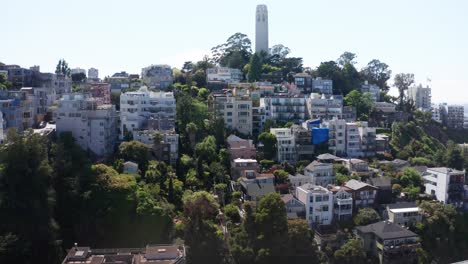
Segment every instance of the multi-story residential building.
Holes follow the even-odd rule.
[[[320,132],[329,133],[320,129],[312,129],[312,136],[309,130],[298,125],[294,125],[290,127],[290,128],[293,135],[296,146],[296,158],[299,162],[299,160],[313,160],[315,156],[315,152],[316,148],[315,144],[319,144],[325,141],[327,140],[325,138],[322,142],[319,136]]]
[[[256,150],[255,145],[254,145],[252,140],[248,139],[242,139],[234,135],[229,135],[226,141],[227,141],[228,146],[228,150],[230,154],[230,158],[233,159],[241,158],[244,159],[252,159],[256,157]]]
[[[71,78],[65,75],[61,74],[54,74],[52,78],[52,87],[55,91],[57,97],[59,98],[64,94],[69,93],[71,92],[72,84]]]
[[[86,77],[86,70],[78,67],[76,68],[74,68],[70,70],[70,74],[72,75],[77,74],[84,74]]]
[[[380,99],[380,89],[377,85],[373,84],[369,84],[368,81],[366,81],[361,85],[360,90],[360,92],[364,94],[370,94],[372,102],[378,102]]]
[[[423,178],[425,185],[425,193],[432,195],[439,201],[445,204],[450,204],[457,208],[463,207],[465,175],[465,171],[461,171],[449,168],[443,167],[437,168],[428,168],[426,172],[423,176]]]
[[[92,249],[89,247],[78,247],[75,243],[75,246],[68,250],[68,252],[62,264],[84,264],[91,263],[95,264],[116,263],[145,263],[184,264],[186,255],[184,245],[148,245],[144,248],[123,248],[101,249]]]
[[[328,95],[332,95],[333,93],[333,81],[328,79],[323,79],[320,77],[318,77],[313,80],[312,81],[312,92],[314,93],[318,93]]]
[[[170,66],[168,65],[151,65],[149,66],[144,68],[143,67],[141,76],[144,82],[151,88],[164,89],[173,84],[173,79],[172,70]]]
[[[305,184],[296,188],[296,196],[298,200],[302,202],[305,206],[306,214],[306,219],[311,227],[313,226],[326,225],[330,225],[333,220],[333,193],[325,188],[324,187],[311,184]]]
[[[295,96],[283,94],[272,97],[265,97],[260,99],[260,106],[264,108],[267,118],[282,122],[293,122],[298,123],[302,122],[306,120],[306,99],[303,97],[295,95]]]
[[[448,105],[447,108],[447,127],[458,129],[463,129],[464,127],[464,106],[460,105]]]
[[[120,135],[122,139],[125,135],[125,134],[132,131],[145,129],[166,131],[175,129],[176,103],[172,92],[155,92],[149,91],[147,87],[143,86],[137,91],[123,93],[120,97],[120,122],[121,120]]]
[[[222,112],[226,128],[237,131],[245,135],[252,135],[252,118],[253,114],[252,109],[252,101],[246,96],[227,96],[225,102],[223,106]]]
[[[286,212],[288,220],[295,219],[305,216],[305,205],[291,194],[284,194],[286,195],[281,195],[281,198],[285,204]]]
[[[378,188],[363,182],[352,179],[347,182],[342,187],[347,191],[352,193],[353,202],[354,202],[353,208],[357,209],[365,207],[371,207],[375,205],[375,202]]]
[[[239,181],[243,195],[243,200],[254,201],[258,201],[267,194],[275,192],[274,181],[274,174],[260,174],[253,170],[246,170],[243,174]]]
[[[368,127],[368,122],[360,122],[356,123],[346,123],[346,153],[348,157],[371,157],[375,156],[375,148],[376,128]]]
[[[415,263],[417,260],[417,250],[420,246],[417,235],[409,230],[396,224],[386,221],[382,221],[364,226],[359,226],[355,228],[356,235],[362,240],[364,249],[369,256],[373,256],[378,258],[380,264],[393,263]]]
[[[352,193],[347,189],[340,186],[329,186],[328,188],[333,194],[333,201],[334,205],[333,210],[333,217],[335,221],[347,221],[352,220],[353,208],[353,202]]]
[[[416,108],[425,111],[430,111],[431,109],[431,89],[429,86],[425,87],[424,88],[421,84],[409,87],[408,92],[408,97],[413,100],[414,103]]]
[[[341,161],[344,166],[352,173],[361,174],[367,174],[369,171],[368,162],[360,159],[342,159]]]
[[[105,156],[114,153],[114,149],[117,137],[117,127],[116,123],[117,117],[115,106],[107,104],[99,104],[99,102],[92,98],[90,94],[72,93],[74,94],[65,94],[59,101],[59,106],[56,112],[56,125],[57,133],[70,132],[78,145],[85,150],[89,150],[98,156]]]
[[[271,134],[275,135],[277,142],[277,160],[280,162],[285,162],[294,163],[297,161],[296,152],[296,144],[294,135],[290,128],[271,128],[270,131]]]
[[[236,82],[240,82],[242,79],[243,75],[241,71],[242,70],[237,69],[222,67],[217,67],[213,68],[209,68],[206,73],[207,75],[207,82],[215,82],[219,81],[227,83]]]
[[[128,74],[125,73],[127,76],[115,76],[118,73],[114,74],[115,75],[104,80],[110,84],[111,93],[118,94],[120,94],[122,91],[123,90],[129,89],[131,85],[131,80],[129,79]]]
[[[174,130],[170,131],[144,130],[134,130],[133,133],[133,140],[141,142],[150,146],[154,155],[156,159],[166,162],[172,165],[176,164],[178,158],[179,142],[179,136]]]
[[[17,91],[10,91],[9,94],[11,97],[19,99],[23,112],[23,129],[36,127],[34,126],[44,120],[48,112],[48,108],[55,102],[56,98],[55,90],[51,88],[24,87]]]
[[[231,179],[236,180],[243,175],[245,171],[258,171],[259,169],[259,165],[256,159],[244,159],[236,158],[238,159],[231,160]]]
[[[441,105],[436,105],[434,103],[431,107],[432,115],[432,119],[437,122],[442,124],[444,120],[444,114],[446,117],[446,113],[444,113],[445,107],[444,107]]]
[[[88,79],[99,79],[99,73],[98,69],[94,68],[89,68],[88,71]]]
[[[102,104],[111,104],[111,85],[108,83],[91,83],[89,91],[92,95],[94,99],[95,98],[100,101],[101,101]]]
[[[317,185],[325,187],[330,184],[333,184],[335,180],[335,176],[333,172],[333,164],[327,163],[322,163],[317,161],[313,161],[308,165],[304,168],[304,175],[310,177],[311,177],[311,182],[313,185]]]
[[[304,93],[310,93],[312,90],[312,76],[306,73],[298,73],[294,75],[294,84],[296,85],[297,89]]]
[[[17,132],[22,132],[24,128],[23,127],[23,109],[21,106],[21,102],[19,99],[0,96],[0,111],[2,114],[3,131],[5,138],[7,134],[7,130],[12,128],[17,130]]]
[[[303,175],[304,174],[297,173],[294,175],[288,175],[288,180],[291,188],[295,190],[298,187],[303,185],[307,183],[312,183],[312,177]]]
[[[329,129],[329,150],[336,155],[340,156],[344,156],[346,153],[346,120],[334,118],[333,119],[322,122],[322,126]]]
[[[320,95],[316,93],[311,93],[309,98],[306,99],[307,110],[310,118],[314,119],[319,118],[327,120],[334,118],[341,118],[343,113],[343,98],[338,95],[333,95],[327,98],[325,94]]]
[[[421,222],[422,218],[422,212],[420,208],[413,202],[401,202],[393,204],[388,204],[386,208],[386,213],[388,217],[388,221],[398,225],[408,227],[417,223]]]

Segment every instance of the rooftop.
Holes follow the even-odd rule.
[[[377,189],[377,187],[373,186],[363,182],[356,180],[352,179],[347,182],[346,182],[344,186],[353,190],[358,190],[365,187],[369,187]]]
[[[446,174],[464,174],[464,171],[460,171],[458,170],[445,167],[436,167],[434,168],[429,168],[428,167],[427,172],[434,172]]]
[[[388,239],[393,239],[413,237],[417,237],[417,234],[402,227],[396,224],[386,221],[383,221],[365,226],[359,226],[355,228],[364,233],[372,233],[383,240]]]
[[[315,185],[308,183],[303,185],[299,187],[297,187],[307,192],[316,193],[329,193],[330,191],[325,188],[321,186]]]
[[[338,157],[328,153],[324,153],[326,154],[322,154],[318,156],[317,157],[318,160],[335,160],[340,158]]]

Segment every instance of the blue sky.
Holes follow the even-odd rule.
[[[204,54],[209,54],[210,48],[225,41],[229,36],[236,32],[245,33],[254,41],[254,22],[255,5],[262,3],[267,4],[269,9],[270,35],[270,45],[281,43],[290,48],[293,56],[303,57],[306,66],[317,67],[321,61],[334,60],[345,51],[357,53],[358,69],[374,58],[389,64],[394,73],[410,72],[415,74],[417,81],[427,85],[427,77],[431,80],[434,102],[468,103],[468,1],[458,0],[397,0],[387,1],[365,0],[332,0],[322,1],[302,0],[290,1],[268,0],[263,1],[247,0],[226,1],[214,0],[182,1],[138,0],[128,1],[116,0],[110,1],[98,0],[65,1],[61,0],[19,1],[6,1],[1,4],[3,24],[0,28],[0,61],[28,67],[36,64],[41,66],[41,71],[53,71],[59,58],[65,58],[71,67],[98,67],[101,76],[124,70],[133,73],[140,73],[142,67],[152,64],[166,63],[179,68],[184,61],[201,59]]]

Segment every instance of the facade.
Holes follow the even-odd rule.
[[[231,161],[231,176],[233,180],[237,180],[238,178],[243,176],[245,171],[253,171],[257,172],[259,170],[259,166],[257,160],[253,159],[242,159],[238,158]]]
[[[134,130],[133,133],[133,140],[141,142],[150,146],[154,155],[157,160],[163,161],[172,165],[176,164],[178,158],[179,142],[179,135],[173,130],[164,131],[150,130]],[[159,136],[159,142],[156,141],[156,136]]]
[[[425,190],[426,194],[432,195],[439,201],[445,204],[450,204],[457,208],[462,208],[464,199],[464,193],[465,171],[459,171],[454,169],[443,167],[438,168],[428,168],[423,178],[425,185]]]
[[[58,98],[62,95],[71,92],[72,84],[71,78],[68,77],[62,74],[54,74],[52,80],[52,86],[55,91],[56,95]]]
[[[113,76],[105,79],[110,85],[111,93],[118,94],[120,94],[122,91],[123,90],[129,89],[131,84],[131,81],[128,77],[128,74],[126,74],[127,76]]]
[[[298,73],[294,75],[294,84],[295,84],[297,89],[304,93],[307,93],[312,91],[312,76],[306,73]]]
[[[311,177],[311,183],[314,185],[318,185],[324,187],[325,187],[330,184],[333,184],[335,180],[335,176],[333,172],[333,164],[327,163],[323,163],[316,161],[314,161],[308,165],[304,168],[304,175],[310,177]]]
[[[356,123],[346,123],[346,152],[347,156],[352,158],[365,157],[371,157],[375,156],[375,148],[376,128],[368,127],[368,122],[360,122]]]
[[[243,200],[254,201],[258,201],[267,194],[275,192],[274,183],[274,174],[259,174],[255,171],[251,170],[246,170],[242,176],[239,181],[243,195]]]
[[[282,95],[278,95],[270,97],[265,97],[260,99],[260,107],[263,107],[265,110],[265,114],[267,119],[271,119],[282,122],[293,122],[298,123],[302,122],[306,120],[306,100],[304,97],[296,95],[280,94]]]
[[[16,98],[0,97],[0,111],[2,115],[3,132],[5,137],[7,133],[7,130],[12,128],[17,130],[19,132],[23,131],[23,109],[21,106],[21,101]]]
[[[400,202],[402,203],[388,204],[386,208],[386,212],[388,216],[388,221],[395,224],[408,227],[422,221],[422,212],[417,205],[413,202]]]
[[[313,226],[326,225],[330,225],[333,220],[333,193],[325,188],[324,187],[311,184],[304,184],[296,189],[296,195],[297,199],[305,205],[306,219],[311,227]]]
[[[361,239],[364,248],[368,256],[373,256],[378,258],[380,264],[391,263],[413,263],[417,262],[417,254],[416,250],[420,247],[417,234],[410,231],[403,227],[388,221],[383,221],[365,226],[359,226],[355,228],[356,235]]]
[[[214,68],[209,68],[206,73],[207,75],[207,82],[215,82],[219,81],[227,83],[238,82],[242,81],[242,74],[241,70],[237,69],[222,67],[218,67]]]
[[[89,68],[88,71],[88,79],[99,79],[99,73],[98,69],[94,68]]]
[[[308,183],[312,183],[312,177],[303,175],[304,174],[297,173],[294,175],[288,175],[288,178],[291,189],[292,187],[294,190],[298,187]]]
[[[141,76],[143,80],[150,88],[163,89],[164,89],[173,84],[173,79],[172,70],[170,66],[168,65],[151,65],[149,66],[144,68],[143,67]]]
[[[75,246],[68,250],[68,252],[62,264],[85,264],[90,263],[94,264],[131,263],[142,263],[155,264],[159,263],[170,264],[185,264],[186,262],[185,257],[186,255],[184,246],[170,245],[148,245],[144,248],[130,248],[92,249],[89,247],[78,247],[75,243]]]
[[[86,70],[78,67],[76,68],[74,68],[70,70],[70,74],[72,75],[75,74],[79,74],[81,73],[85,75],[86,77]]]
[[[345,183],[343,186],[346,190],[352,193],[353,201],[354,203],[353,208],[357,210],[358,208],[369,207],[373,207],[376,201],[377,193],[378,188],[363,182],[352,179]]]
[[[313,119],[319,118],[327,120],[335,118],[342,118],[343,110],[343,100],[341,96],[332,96],[334,95],[328,97],[324,94],[321,95],[316,93],[311,93],[309,98],[307,98],[307,109],[309,117]]]
[[[230,135],[227,139],[228,149],[231,159],[235,159],[239,158],[244,159],[254,159],[256,156],[256,150],[255,145],[254,145],[252,140],[248,139],[249,140],[243,139],[242,139],[234,135]]]
[[[89,92],[93,95],[92,96],[98,100],[103,104],[111,104],[111,85],[108,83],[91,83],[90,88]]]
[[[277,142],[277,161],[282,162],[294,163],[297,161],[296,154],[296,144],[294,135],[290,128],[271,128],[270,131],[271,134],[275,135]]]
[[[464,106],[460,105],[448,105],[447,108],[447,121],[446,125],[451,128],[458,129],[463,129],[464,127]]]
[[[65,94],[59,101],[59,106],[55,114],[57,133],[70,132],[78,145],[85,150],[89,150],[98,156],[105,156],[113,153],[117,137],[117,115],[114,105],[106,105],[100,104],[88,94],[73,93],[75,94]]]
[[[174,96],[172,92],[155,92],[149,91],[147,87],[143,86],[137,91],[123,93],[120,97],[120,122],[121,120],[120,135],[122,139],[126,133],[131,133],[136,130],[150,129],[151,130],[170,131],[175,129],[176,103]]]
[[[352,220],[353,210],[353,202],[352,193],[347,189],[340,186],[331,186],[328,188],[333,194],[333,204],[334,202],[333,211],[333,217],[334,221],[348,221]]]
[[[231,96],[229,95],[223,98],[219,97],[218,110],[223,117],[225,123],[225,127],[230,130],[236,130],[241,133],[245,135],[252,135],[252,117],[253,113],[252,106],[252,101],[247,95],[239,96]]]
[[[380,89],[377,85],[373,84],[369,84],[368,81],[366,81],[361,85],[360,90],[362,94],[370,94],[371,98],[372,102],[376,102],[380,101]]]
[[[324,94],[328,96],[333,94],[333,81],[328,79],[323,79],[320,77],[318,77],[313,80],[312,81],[312,91],[313,93],[317,93]]]
[[[257,5],[256,10],[256,33],[255,52],[258,53],[263,51],[264,52],[269,53],[269,49],[268,28],[268,13],[267,6],[265,5]]]
[[[124,173],[133,174],[137,174],[138,172],[138,164],[134,162],[130,161],[125,161],[123,165],[124,165],[123,171]]]
[[[429,86],[425,87],[424,88],[421,84],[417,86],[413,86],[409,87],[408,91],[408,95],[410,99],[412,99],[414,103],[416,108],[425,111],[430,111],[431,109],[431,89]]]
[[[300,201],[290,194],[284,194],[286,195],[281,195],[281,198],[285,204],[286,212],[288,219],[296,219],[305,216],[305,205]]]
[[[329,150],[336,155],[340,156],[344,156],[346,153],[346,120],[334,118],[330,120],[324,121],[322,126],[329,129],[329,140],[328,144],[329,146]]]
[[[369,172],[368,162],[360,159],[343,159],[342,162],[345,167],[352,173],[361,174],[368,174]]]

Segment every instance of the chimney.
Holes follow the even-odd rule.
[[[79,250],[78,249],[77,245],[78,245],[75,241],[74,246],[75,251]]]

